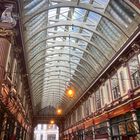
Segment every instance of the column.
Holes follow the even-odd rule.
[[[95,140],[95,129],[96,128],[92,127],[93,139],[94,140]]]
[[[59,133],[56,133],[56,140],[60,139],[59,138]]]
[[[83,140],[87,140],[85,138],[85,130],[83,130]]]
[[[107,129],[108,135],[108,140],[111,140],[111,130],[109,120],[107,122],[107,127],[108,131]]]
[[[26,140],[26,130],[24,130],[24,135],[23,140]]]

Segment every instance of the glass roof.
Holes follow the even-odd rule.
[[[64,111],[64,112],[68,110],[86,90],[104,68],[136,29],[140,21],[139,18],[139,14],[128,3],[121,0],[24,0],[24,7],[23,15],[24,30],[25,48],[27,60],[27,64],[34,108],[38,112],[42,109],[51,106],[54,108],[61,107]],[[70,85],[75,89],[76,95],[72,101],[66,96],[66,90]]]

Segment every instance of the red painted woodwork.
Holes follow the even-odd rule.
[[[94,119],[94,124],[96,125],[107,120],[108,118],[108,114],[104,114],[100,116],[95,118]]]
[[[93,126],[93,119],[89,119],[91,120],[88,120],[84,122],[85,128],[85,129],[91,126]]]
[[[78,130],[81,130],[85,128],[85,126],[83,122],[82,124],[80,124],[77,126]]]
[[[14,98],[10,98],[9,94],[10,92],[9,88],[5,85],[3,84],[2,88],[1,89],[1,94],[0,99],[2,102],[6,107],[15,117],[22,126],[28,131],[30,131],[30,127],[25,117],[26,115],[25,116],[25,111],[22,105],[18,99],[17,97],[16,101]]]
[[[138,100],[135,100],[134,105],[135,108],[140,108],[140,99],[136,99]]]
[[[77,130],[77,126],[75,126],[72,128],[72,132],[76,132]]]
[[[118,116],[122,114],[124,114],[130,111],[131,110],[131,106],[128,104],[123,106],[122,106],[108,113],[110,119],[111,118]]]

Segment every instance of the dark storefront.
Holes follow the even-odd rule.
[[[93,132],[92,127],[90,127],[84,130],[86,131],[84,132],[85,136],[85,140],[93,140]]]
[[[79,130],[78,132],[77,130],[78,140],[83,140],[84,134],[83,135],[83,130]]]
[[[127,113],[127,114],[116,117],[111,119],[110,122],[111,132],[112,140],[136,140],[136,133],[137,135],[135,128],[135,124],[132,118],[132,117],[131,113]]]
[[[104,140],[108,140],[108,131],[107,122],[106,122],[96,125],[94,129],[95,133],[95,139],[96,139],[99,140],[97,139],[101,140],[103,139]]]

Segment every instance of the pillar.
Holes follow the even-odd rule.
[[[83,130],[83,140],[87,140],[85,138],[85,130]]]
[[[23,140],[26,140],[26,129],[24,132],[24,136]]]
[[[96,128],[92,127],[93,139],[94,140],[95,138],[95,129]]]
[[[111,129],[110,124],[108,119],[107,123],[107,127],[108,131],[107,129],[108,135],[108,140],[111,140]]]

